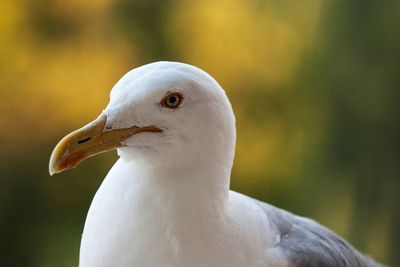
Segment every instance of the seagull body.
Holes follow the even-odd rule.
[[[168,176],[160,172],[150,173],[140,171],[140,166],[132,166],[131,162],[120,159],[112,169],[97,193],[88,214],[82,239],[80,266],[265,266],[265,262],[273,260],[281,255],[272,255],[264,254],[264,248],[272,248],[278,237],[275,233],[258,230],[268,229],[263,212],[245,196],[232,192],[225,195],[222,203],[216,203],[214,198],[207,192],[199,192],[204,185],[198,184],[194,186],[182,180],[189,178],[205,179],[201,174],[185,173],[186,177],[179,175]],[[168,179],[161,186],[156,181],[160,179]],[[141,172],[140,176],[131,174]]]
[[[80,252],[80,267],[139,266],[259,267],[304,266],[379,266],[332,232],[312,220],[294,215],[288,212],[230,190],[229,185],[236,140],[235,117],[225,92],[211,76],[194,66],[173,62],[156,62],[132,70],[117,83],[111,92],[109,105],[95,121],[65,137],[54,150],[50,162],[50,172],[55,173],[74,167],[87,157],[116,148],[120,157],[108,174],[97,192],[89,209],[82,237]]]

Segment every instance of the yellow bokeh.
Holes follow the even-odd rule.
[[[174,13],[168,26],[168,32],[173,38],[174,43],[183,53],[184,60],[203,67],[212,74],[229,90],[245,90],[246,83],[256,80],[272,85],[269,89],[275,85],[290,79],[301,55],[313,39],[318,22],[320,5],[320,1],[303,1],[299,11],[299,5],[284,5],[280,3],[237,0],[225,0],[219,1],[203,0],[201,1],[180,1],[173,7]]]

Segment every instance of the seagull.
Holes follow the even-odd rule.
[[[155,62],[133,69],[121,78],[111,91],[109,103],[96,120],[64,137],[53,150],[49,165],[49,171],[51,175],[73,168],[87,158],[102,152],[116,149],[120,157],[106,176],[94,197],[87,215],[80,246],[79,267],[89,267],[171,266],[178,267],[318,267],[361,267],[380,266],[368,257],[363,255],[342,238],[313,220],[299,216],[236,192],[230,190],[230,176],[234,158],[236,138],[235,117],[226,93],[210,75],[195,66],[177,62]]]

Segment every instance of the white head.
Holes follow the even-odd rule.
[[[119,154],[122,158],[144,161],[148,161],[152,164],[159,164],[172,166],[181,165],[185,166],[198,165],[207,165],[210,161],[222,163],[230,168],[233,160],[235,141],[235,119],[230,103],[224,91],[212,77],[203,71],[193,66],[181,63],[171,62],[156,62],[135,69],[126,74],[115,86],[111,91],[110,102],[104,112],[107,116],[106,128],[117,129],[135,126],[143,127],[152,125],[162,130],[160,133],[146,132],[132,136],[122,143],[127,146],[118,149]],[[177,107],[173,108],[163,105],[164,98],[169,96],[175,105],[181,101]]]
[[[190,168],[194,165],[206,168],[213,164],[217,164],[229,172],[233,161],[236,137],[235,118],[229,101],[224,91],[214,79],[205,72],[191,65],[174,62],[156,62],[134,69],[121,78],[111,91],[110,102],[100,117],[96,121],[69,135],[61,141],[53,152],[50,167],[51,174],[74,167],[82,160],[100,152],[116,148],[122,158],[170,168]]]

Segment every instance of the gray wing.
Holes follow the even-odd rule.
[[[281,232],[281,240],[277,245],[289,261],[291,266],[298,267],[376,267],[381,266],[359,252],[343,239],[328,229],[310,219],[294,215],[286,211],[282,210],[263,202],[254,199],[257,205],[261,207],[278,232]]]

